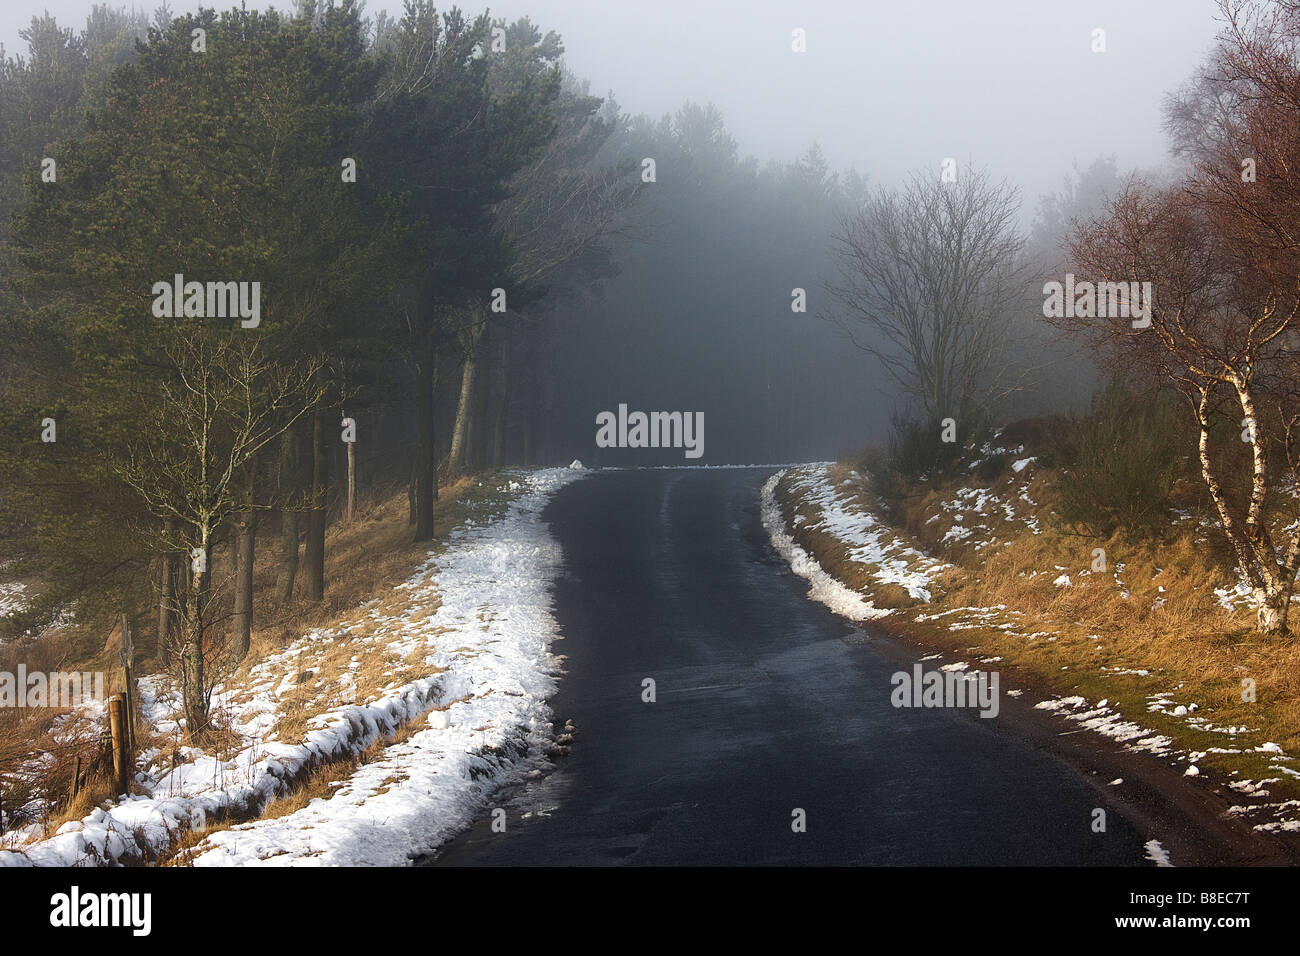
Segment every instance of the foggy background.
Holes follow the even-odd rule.
[[[659,2],[649,5],[563,0],[507,0],[487,7],[495,18],[530,17],[543,30],[561,34],[568,70],[635,120],[619,157],[655,156],[659,181],[638,210],[635,232],[613,250],[618,272],[587,295],[564,301],[540,319],[560,329],[551,348],[555,385],[543,402],[550,456],[600,464],[766,462],[835,457],[885,439],[895,399],[876,361],[852,346],[833,321],[835,307],[823,286],[836,277],[830,238],[863,187],[895,186],[912,170],[937,168],[944,156],[983,167],[1021,190],[1021,228],[1033,232],[1042,194],[1059,190],[1074,170],[1111,156],[1118,176],[1132,169],[1158,170],[1168,159],[1160,109],[1164,95],[1187,80],[1218,28],[1212,0],[1086,3],[937,0],[926,3]],[[596,450],[595,414],[623,403],[631,410],[704,411],[705,457],[687,461],[680,451]],[[1007,409],[1007,418],[1080,406],[1097,384],[1088,367],[1067,349],[1050,349],[1038,382]],[[649,128],[690,104],[715,106],[721,126],[705,157],[671,121],[653,136]],[[26,52],[19,35],[35,8],[10,3],[0,10],[0,40],[9,56]],[[44,6],[65,27],[83,28],[90,3],[57,0]],[[1048,256],[1055,239],[1040,227],[1029,250]],[[371,1],[365,11],[401,17],[401,3]],[[789,310],[793,287],[807,289],[808,313]],[[807,53],[791,52],[791,30],[807,32]],[[1106,53],[1092,53],[1092,29],[1106,30]],[[469,2],[460,8],[475,15],[485,8]]]
[[[1083,164],[1099,154],[1115,154],[1122,168],[1156,165],[1166,157],[1159,105],[1164,91],[1184,81],[1207,49],[1216,29],[1214,0],[1019,0],[931,0],[908,4],[865,0],[776,2],[772,0],[658,0],[650,4],[621,4],[595,0],[507,0],[490,4],[460,3],[467,14],[487,10],[510,21],[522,16],[562,35],[569,69],[589,81],[596,96],[612,91],[625,111],[660,116],[690,100],[717,104],[743,154],[792,161],[816,140],[835,169],[857,166],[878,183],[893,184],[903,172],[948,156],[985,163],[1020,184],[1029,199],[1056,187],[1075,159]],[[10,55],[26,50],[18,35],[34,14],[46,9],[65,26],[82,27],[91,5],[87,0],[56,0],[42,4],[0,4],[0,41]],[[808,53],[792,55],[789,32],[799,26],[808,32]],[[365,11],[402,15],[398,0],[368,0]],[[1108,50],[1103,56],[1089,52],[1092,28],[1106,28]],[[292,4],[247,3],[250,9],[292,9]],[[171,3],[173,14],[198,8],[196,3]],[[217,10],[238,4],[212,3]]]

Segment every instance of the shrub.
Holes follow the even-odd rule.
[[[1064,421],[1049,455],[1062,470],[1058,484],[1060,499],[1058,511],[1063,523],[1080,527],[1097,536],[1108,537],[1118,529],[1153,534],[1163,522],[1169,497],[1180,467],[1179,422],[1172,403],[1162,396],[1154,399],[1139,397],[1118,384],[1110,384],[1095,397],[1089,415]]]
[[[869,445],[858,454],[853,462],[857,470],[869,476],[872,492],[883,505],[886,499],[897,499],[901,494],[901,487],[898,475],[892,468],[888,453],[878,445]]]
[[[924,477],[950,476],[958,473],[964,456],[964,449],[973,442],[978,446],[989,430],[982,423],[967,424],[964,431],[958,423],[957,442],[942,442],[943,425],[939,419],[916,419],[896,411],[891,417],[892,428],[889,444],[890,467],[904,477],[914,480]]]
[[[983,459],[976,469],[977,476],[986,484],[991,483],[1006,473],[1012,457],[1004,452],[996,452]]]

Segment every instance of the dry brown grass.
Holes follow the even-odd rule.
[[[4,808],[11,826],[39,824],[43,833],[52,834],[69,816],[66,807],[79,759],[83,785],[74,806],[81,807],[112,795],[111,751],[94,721],[78,719],[71,709],[54,707],[28,708],[0,707],[0,777],[3,781]],[[84,669],[70,660],[65,644],[54,633],[28,647],[7,646],[0,649],[0,670],[17,674],[20,662],[32,673]],[[116,675],[105,675],[105,693],[113,693],[118,689]]]

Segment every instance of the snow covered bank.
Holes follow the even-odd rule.
[[[318,800],[297,813],[213,834],[199,849],[202,865],[258,862],[330,864],[399,863],[437,844],[467,824],[494,788],[531,769],[550,736],[548,698],[554,690],[557,664],[548,647],[555,633],[549,588],[562,558],[539,514],[555,491],[583,474],[575,468],[540,471],[524,476],[522,493],[497,522],[456,530],[443,553],[434,556],[402,586],[401,609],[386,615],[370,609],[367,622],[384,648],[404,656],[420,650],[427,675],[386,692],[378,699],[320,715],[302,743],[264,742],[255,736],[287,678],[244,703],[235,716],[248,745],[224,761],[192,750],[178,768],[160,767],[162,754],[144,755],[155,762],[135,780],[149,792],[65,826],[53,837],[12,852],[0,851],[0,865],[66,865],[137,860],[163,852],[182,828],[200,828],[216,811],[256,809],[311,763],[360,752],[409,721],[425,717],[429,726],[358,770],[330,801]],[[141,692],[147,710],[161,719],[167,706],[152,681]],[[293,656],[288,652],[259,665],[281,674]],[[426,610],[436,600],[441,602],[433,615]]]
[[[849,619],[857,621],[882,617],[890,612],[886,609],[876,608],[874,604],[829,575],[813,557],[796,543],[788,532],[775,495],[775,488],[788,471],[783,469],[772,475],[762,487],[760,510],[762,522],[774,547],[787,561],[794,572],[810,582],[809,596]]]
[[[810,596],[855,621],[882,617],[891,613],[827,573],[814,557],[796,543],[787,528],[774,490],[788,474],[791,488],[803,502],[816,506],[817,516],[805,527],[825,533],[845,544],[850,560],[863,566],[872,580],[879,584],[900,586],[915,600],[930,602],[933,579],[946,565],[904,544],[887,524],[859,507],[836,488],[827,474],[828,462],[779,471],[767,480],[762,490],[761,517],[774,547],[788,561],[795,572],[810,581]]]

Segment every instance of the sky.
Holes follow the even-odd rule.
[[[524,15],[564,38],[570,70],[591,81],[593,93],[612,92],[625,111],[659,117],[689,99],[718,105],[743,154],[790,161],[816,141],[837,170],[854,166],[876,184],[893,185],[914,168],[938,168],[944,157],[982,165],[1019,186],[1028,211],[1042,193],[1059,188],[1075,162],[1082,166],[1101,155],[1115,155],[1121,169],[1158,167],[1168,158],[1160,105],[1165,94],[1187,80],[1202,61],[1219,27],[1214,0],[924,0],[495,0],[488,9],[511,20]],[[0,7],[0,40],[9,54],[24,48],[17,34],[35,13],[48,8],[62,23],[82,26],[91,4],[85,0],[6,0]],[[400,13],[401,0],[370,0],[366,8]],[[794,29],[806,31],[806,53],[791,49]],[[1092,52],[1095,29],[1105,30],[1105,52]],[[461,7],[472,14],[488,7],[471,1]],[[194,4],[172,1],[173,11],[193,9]]]

